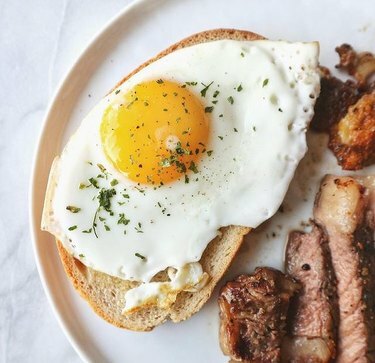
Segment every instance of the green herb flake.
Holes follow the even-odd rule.
[[[242,85],[240,84],[237,88],[237,92],[241,92],[243,89]]]
[[[88,234],[92,232],[92,228],[91,228],[87,230],[83,230],[82,233],[87,233]]]
[[[119,224],[128,225],[130,221],[130,220],[126,218],[124,213],[120,213],[119,216],[119,218],[117,224]]]
[[[73,230],[77,229],[77,225],[75,225],[68,228],[69,231],[73,231]]]
[[[144,256],[138,253],[135,253],[135,256],[143,260],[143,261],[147,261],[147,258]]]
[[[233,128],[234,132],[238,132],[238,131],[235,127],[234,130]]]
[[[221,140],[223,140],[223,136],[219,136],[217,137]]]
[[[230,104],[233,105],[234,101],[233,97],[231,96],[230,95],[227,99]]]
[[[131,198],[130,197],[129,194],[122,194],[123,197],[127,199]]]
[[[158,84],[162,84],[165,82],[161,79],[159,79],[155,82]]]
[[[244,52],[242,52],[240,53],[241,57],[245,57],[245,56]]]
[[[116,190],[114,189],[106,189],[102,188],[99,193],[98,197],[97,197],[99,200],[99,207],[103,207],[107,212],[111,212],[110,208],[111,206],[111,199],[115,194],[116,196]]]
[[[216,90],[213,95],[213,98],[215,98],[221,93],[217,90]]]
[[[101,164],[97,164],[97,165],[99,169],[102,173],[106,173],[106,168]]]
[[[205,107],[205,113],[211,113],[213,111],[214,107],[212,106],[208,106],[210,107]]]
[[[185,173],[185,184],[188,184],[189,182],[189,178]]]
[[[80,183],[79,186],[80,191],[81,190],[86,188],[90,185],[86,185],[85,183]]]
[[[95,188],[99,189],[98,181],[94,178],[92,177],[93,178],[89,178],[90,185],[94,186]]]
[[[190,163],[189,170],[190,170],[194,172],[194,174],[197,174],[198,172],[198,170],[194,162],[193,161]]]
[[[213,150],[208,150],[207,153],[208,156],[211,156],[213,152]]]
[[[118,180],[117,179],[113,179],[110,183],[111,186],[114,186],[118,184]]]
[[[264,79],[262,86],[263,87],[267,86],[269,82],[269,81],[268,77],[267,79]]]
[[[213,80],[210,84],[206,85],[202,83],[201,83],[204,87],[200,92],[202,97],[205,97],[206,95],[206,93],[209,88],[213,83]]]
[[[191,86],[195,86],[199,83],[197,82],[185,82],[186,85]]]
[[[105,229],[106,231],[110,231],[110,227],[108,225],[104,224]]]
[[[138,226],[135,227],[135,229],[137,232],[138,233],[145,233],[140,229],[142,228],[142,224],[139,222],[138,221]]]
[[[256,132],[256,130],[257,130],[255,126],[253,126],[253,131]]]
[[[119,89],[115,91],[116,96],[120,91]]]
[[[76,207],[74,206],[68,205],[66,208],[66,210],[70,211],[72,213],[77,213],[82,210],[81,209],[81,208]]]

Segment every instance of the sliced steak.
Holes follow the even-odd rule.
[[[324,228],[328,236],[333,265],[337,280],[337,288],[340,316],[340,322],[338,334],[338,363],[350,363],[375,362],[375,313],[374,296],[375,292],[374,247],[374,233],[373,192],[359,181],[349,177],[341,177],[327,176],[323,181],[315,203],[314,216],[317,223]]]
[[[330,362],[335,358],[336,348],[336,327],[338,323],[338,311],[336,289],[336,279],[334,275],[326,236],[320,227],[314,225],[311,233],[294,232],[290,233],[286,251],[286,272],[301,283],[302,287],[300,292],[292,299],[288,321],[288,333],[283,344],[283,362],[310,362],[321,363]]]
[[[250,362],[279,362],[281,355],[281,345],[285,332],[287,312],[291,296],[298,290],[299,286],[293,279],[272,268],[257,268],[253,275],[241,275],[233,281],[227,283],[221,290],[219,297],[219,302],[221,322],[220,333],[220,342],[223,352],[235,361]]]

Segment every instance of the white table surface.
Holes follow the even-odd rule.
[[[28,192],[32,161],[37,139],[47,107],[59,83],[88,42],[112,16],[116,15],[131,0],[0,0],[0,201],[2,206],[0,210],[0,362],[80,362],[79,358],[68,342],[54,317],[41,285],[34,259],[28,223]]]

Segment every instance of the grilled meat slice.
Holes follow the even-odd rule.
[[[336,352],[336,328],[338,321],[338,311],[336,289],[336,279],[334,275],[326,236],[320,227],[314,225],[311,233],[295,232],[290,233],[286,251],[286,272],[301,283],[302,287],[300,292],[292,299],[288,321],[288,334],[283,343],[283,362],[308,362],[323,363],[332,361]]]
[[[279,362],[281,355],[281,345],[285,332],[287,312],[291,296],[299,289],[299,285],[291,278],[272,268],[257,268],[253,275],[241,275],[233,281],[227,283],[221,290],[219,300],[221,322],[220,333],[220,342],[223,352],[235,361],[250,362]]]
[[[339,306],[340,322],[338,333],[338,350],[337,363],[346,363],[375,362],[375,305],[374,301],[375,287],[375,278],[374,259],[375,254],[374,243],[374,196],[370,188],[366,188],[360,181],[349,177],[341,177],[327,176],[323,181],[315,204],[314,215],[316,222],[325,229],[329,239],[329,246],[332,258],[332,262],[337,279],[337,290]],[[367,178],[367,183],[371,182],[371,178]],[[374,185],[374,177],[371,184]]]

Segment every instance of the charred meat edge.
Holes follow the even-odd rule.
[[[375,362],[375,306],[374,302],[375,284],[374,255],[374,188],[365,188],[364,183],[374,186],[374,177],[369,177],[365,180],[359,180],[349,177],[343,177],[327,176],[323,181],[315,203],[314,212],[315,220],[325,231],[328,236],[333,265],[337,279],[337,287],[340,321],[338,333],[338,348],[337,363],[346,363]]]
[[[281,345],[285,332],[287,312],[291,296],[299,289],[299,285],[293,279],[274,269],[262,267],[256,269],[253,275],[241,275],[234,280],[227,283],[221,290],[219,297],[219,302],[221,322],[220,331],[220,342],[223,352],[235,361],[250,362],[279,362],[281,358]]]

